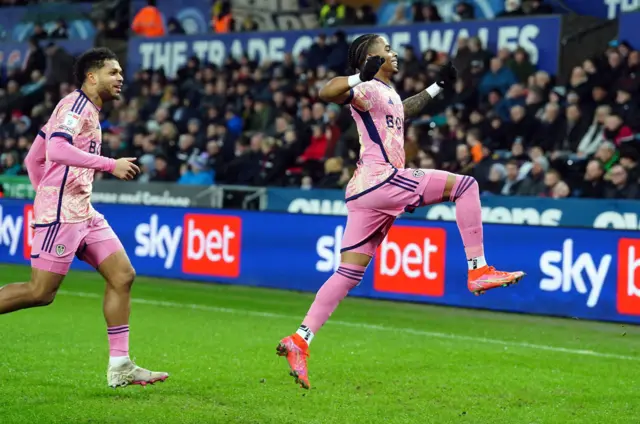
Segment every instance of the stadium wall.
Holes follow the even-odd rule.
[[[640,287],[635,281],[640,262],[640,238],[636,231],[578,229],[488,224],[485,228],[485,247],[489,261],[503,269],[523,269],[529,275],[516,287],[492,291],[480,297],[471,296],[466,287],[466,263],[458,230],[454,223],[407,220],[401,220],[393,228],[369,267],[361,284],[351,293],[356,296],[525,313],[633,323],[640,323]],[[315,292],[339,265],[340,242],[345,222],[344,217],[260,212],[247,212],[204,209],[109,205],[98,207],[119,235],[139,275],[307,291]],[[30,225],[33,219],[32,205],[28,201],[3,199],[0,205],[0,263],[28,264],[33,231]],[[84,264],[76,261],[74,269],[90,269]]]

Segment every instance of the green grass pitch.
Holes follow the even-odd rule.
[[[640,329],[632,326],[494,313],[351,298],[344,301],[312,343],[310,365],[311,391],[304,391],[294,384],[285,361],[274,354],[278,340],[296,329],[313,298],[313,294],[141,278],[134,285],[131,327],[131,354],[139,365],[172,374],[166,383],[145,388],[136,386],[116,390],[106,387],[107,337],[101,310],[103,283],[98,274],[71,272],[52,306],[0,316],[0,424],[107,423],[310,423],[475,423],[507,424],[560,423],[640,423]],[[1,284],[28,279],[29,268],[0,265]]]

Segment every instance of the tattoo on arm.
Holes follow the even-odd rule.
[[[422,91],[422,92],[418,94],[406,99],[403,101],[405,118],[409,118],[417,116],[432,99],[432,98],[426,91]]]

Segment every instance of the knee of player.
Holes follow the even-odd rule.
[[[31,283],[31,291],[32,303],[36,306],[46,306],[51,304],[55,299],[57,291],[55,290],[50,290],[41,286]]]
[[[133,283],[135,279],[136,275],[135,269],[131,266],[120,271],[112,278],[111,285],[118,287],[124,287],[129,288]]]
[[[462,176],[458,181],[457,186],[451,195],[451,200],[455,201],[460,198],[464,195],[479,195],[479,185],[477,181],[474,177],[470,176]]]

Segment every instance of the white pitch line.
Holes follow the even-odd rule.
[[[499,345],[507,347],[511,347],[540,350],[577,355],[633,361],[639,361],[640,357],[629,356],[600,352],[589,350],[575,349],[521,342],[514,342],[495,339],[437,332],[426,331],[409,328],[401,328],[336,320],[330,320],[329,324],[364,329],[397,332],[421,336]],[[136,298],[131,298],[132,303],[148,305],[215,312],[271,318],[292,319],[298,319],[301,317],[292,315],[210,306],[206,305],[192,304]],[[61,290],[57,293],[71,296],[87,298],[102,298],[101,294]]]

